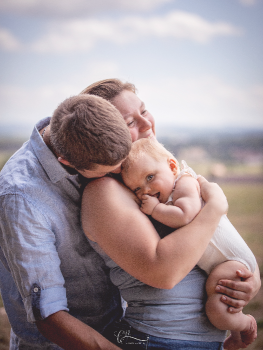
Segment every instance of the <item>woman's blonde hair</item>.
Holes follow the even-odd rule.
[[[164,146],[155,139],[151,139],[143,138],[136,141],[132,144],[131,150],[128,156],[122,164],[122,172],[126,173],[128,172],[130,167],[139,159],[144,155],[146,154],[158,161],[165,159],[169,160],[170,159],[174,159],[179,170],[179,164],[177,160],[172,153],[167,150]]]

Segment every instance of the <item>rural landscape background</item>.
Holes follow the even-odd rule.
[[[39,0],[24,1],[18,0],[0,0],[0,169],[8,159],[30,135],[32,127],[38,120],[51,115],[59,103],[67,97],[78,94],[87,86],[99,80],[114,77],[136,84],[138,95],[155,118],[157,137],[179,160],[183,159],[199,173],[220,184],[227,195],[230,206],[228,216],[255,254],[263,274],[263,51],[262,28],[263,0],[98,0],[94,1],[80,0]],[[263,294],[262,289],[245,310],[256,317],[258,324],[258,339],[248,350],[263,350]],[[0,303],[0,350],[8,350],[9,327],[4,308]]]
[[[254,253],[261,271],[261,280],[263,269],[263,131],[252,130],[248,131],[232,130],[207,130],[202,132],[188,129],[162,128],[157,138],[180,160],[184,159],[198,173],[204,175],[207,179],[219,183],[223,189],[229,201],[229,208],[228,217],[237,229]],[[253,350],[263,350],[263,287],[258,294],[245,309],[245,313],[251,314],[256,318],[258,325],[258,339],[246,349]],[[13,139],[1,136],[0,143],[0,169],[11,155],[21,146],[25,139]],[[1,303],[0,312],[0,350],[8,350],[9,324],[3,305]]]

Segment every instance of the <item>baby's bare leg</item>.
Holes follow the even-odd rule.
[[[220,279],[225,279],[240,280],[236,275],[236,271],[241,268],[244,269],[244,265],[242,263],[235,261],[228,261],[219,265],[212,271],[207,280],[206,288],[208,299],[206,305],[206,313],[211,323],[216,327],[222,330],[231,330],[231,335],[226,340],[224,344],[224,349],[235,350],[241,348],[245,348],[255,340],[257,335],[257,327],[255,319],[251,315],[246,315],[241,312],[232,314],[227,311],[228,306],[221,302],[220,299],[221,295],[215,292],[215,288]]]

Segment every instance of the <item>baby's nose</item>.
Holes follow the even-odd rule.
[[[144,190],[144,194],[149,194],[151,190],[150,186],[145,186]]]

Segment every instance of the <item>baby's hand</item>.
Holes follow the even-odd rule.
[[[142,212],[148,215],[152,215],[152,213],[155,207],[160,203],[158,199],[149,195],[144,194],[143,196],[142,194],[142,201],[141,206],[140,208]]]

